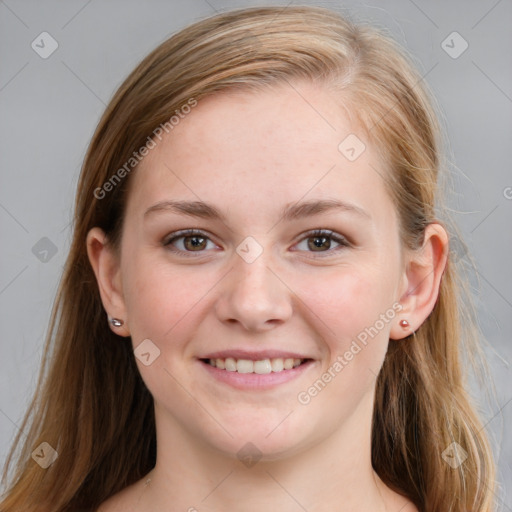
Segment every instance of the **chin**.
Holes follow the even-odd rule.
[[[304,420],[296,425],[290,425],[288,419],[295,414],[288,411],[279,415],[280,419],[276,421],[274,416],[271,420],[262,421],[262,411],[256,411],[250,418],[245,418],[242,423],[233,422],[224,424],[233,437],[226,435],[210,437],[207,441],[215,449],[230,457],[242,460],[245,456],[250,460],[272,461],[285,459],[303,450],[315,442],[314,427],[308,428]],[[311,436],[307,435],[307,431],[311,431]]]

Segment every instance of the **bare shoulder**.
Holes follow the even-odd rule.
[[[144,486],[144,479],[143,479],[123,489],[103,502],[95,512],[141,512],[136,507],[137,504],[141,495],[142,490]]]
[[[389,494],[388,496],[387,505],[390,510],[396,510],[402,512],[419,512],[417,508],[412,501],[400,494],[389,489],[388,490]]]
[[[396,505],[399,507],[400,512],[419,512],[416,506],[409,500],[402,497],[401,496],[401,500],[398,501]]]
[[[112,496],[100,505],[100,507],[94,512],[120,512],[123,510],[131,510],[131,508],[126,507],[127,503],[126,502],[125,490],[124,490]]]

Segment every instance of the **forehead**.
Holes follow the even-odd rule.
[[[361,128],[353,120],[342,99],[326,89],[312,84],[287,84],[264,92],[232,91],[203,98],[161,141],[156,140],[157,144],[141,162],[133,176],[129,204],[139,210],[159,201],[175,197],[206,201],[221,205],[244,206],[245,215],[267,212],[273,206],[279,208],[285,203],[320,197],[327,197],[352,200],[374,208],[390,208],[382,177],[384,170]]]

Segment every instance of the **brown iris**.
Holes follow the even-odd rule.
[[[186,249],[192,251],[204,249],[206,246],[206,237],[204,237],[197,235],[191,235],[185,237],[183,242]],[[188,241],[191,241],[191,243],[187,244]]]
[[[315,237],[310,237],[308,240],[308,248],[312,250],[314,252],[318,252],[317,249],[324,247],[327,249],[331,248],[330,247],[330,238],[325,236],[313,236]],[[316,241],[321,240],[320,244]],[[313,240],[313,243],[311,243],[311,240]]]

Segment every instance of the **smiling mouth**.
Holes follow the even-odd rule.
[[[217,358],[215,359],[201,359],[202,362],[218,369],[227,371],[246,374],[250,373],[261,374],[279,373],[294,369],[303,364],[313,360],[309,359],[287,358],[277,358],[257,360],[228,358]]]

